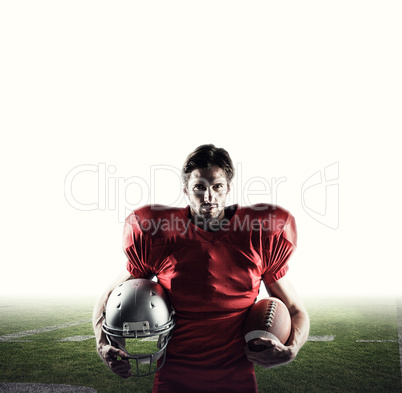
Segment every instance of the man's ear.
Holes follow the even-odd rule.
[[[188,198],[188,191],[186,186],[184,186],[183,188],[183,192]]]

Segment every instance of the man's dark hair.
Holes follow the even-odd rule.
[[[216,147],[212,144],[206,144],[198,147],[191,153],[188,156],[182,168],[182,179],[185,187],[187,187],[188,180],[192,171],[196,169],[210,168],[214,166],[217,166],[222,169],[225,173],[228,183],[230,183],[234,175],[234,167],[228,152],[225,149]]]

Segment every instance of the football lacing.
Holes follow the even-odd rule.
[[[275,301],[271,300],[267,303],[266,315],[265,313],[264,321],[265,325],[267,328],[271,327],[274,320],[277,304]]]

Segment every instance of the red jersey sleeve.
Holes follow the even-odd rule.
[[[123,233],[123,249],[127,257],[127,269],[131,275],[137,278],[148,278],[153,277],[154,273],[148,264],[150,251],[150,239],[144,234],[136,216],[134,212],[128,216],[125,222]]]
[[[262,243],[263,265],[264,266],[263,279],[266,284],[270,284],[282,278],[288,272],[288,261],[297,246],[297,231],[294,217],[289,212],[286,220],[282,218],[282,223],[278,221],[278,230],[272,233],[268,233]]]

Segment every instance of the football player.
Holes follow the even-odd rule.
[[[166,364],[155,374],[153,393],[174,392],[223,392],[258,393],[254,369],[254,364],[269,368],[285,364],[293,360],[308,337],[309,318],[299,297],[286,275],[289,259],[296,247],[296,229],[294,217],[286,210],[270,204],[260,204],[244,208],[238,205],[225,206],[234,173],[232,161],[226,150],[210,145],[202,145],[187,157],[182,170],[184,190],[190,204],[185,208],[171,208],[164,206],[146,206],[135,211],[127,217],[124,228],[123,245],[127,260],[127,268],[101,297],[94,310],[94,329],[96,336],[98,353],[113,372],[124,378],[131,376],[130,364],[123,350],[110,346],[102,330],[103,314],[109,295],[117,284],[131,278],[150,278],[155,277],[167,292],[176,313],[176,326],[167,348]],[[246,314],[257,298],[262,280],[270,296],[280,298],[290,310],[292,323],[292,332],[286,345],[267,338],[261,338],[256,343],[267,347],[264,351],[254,352],[247,348],[242,333],[242,326]]]

